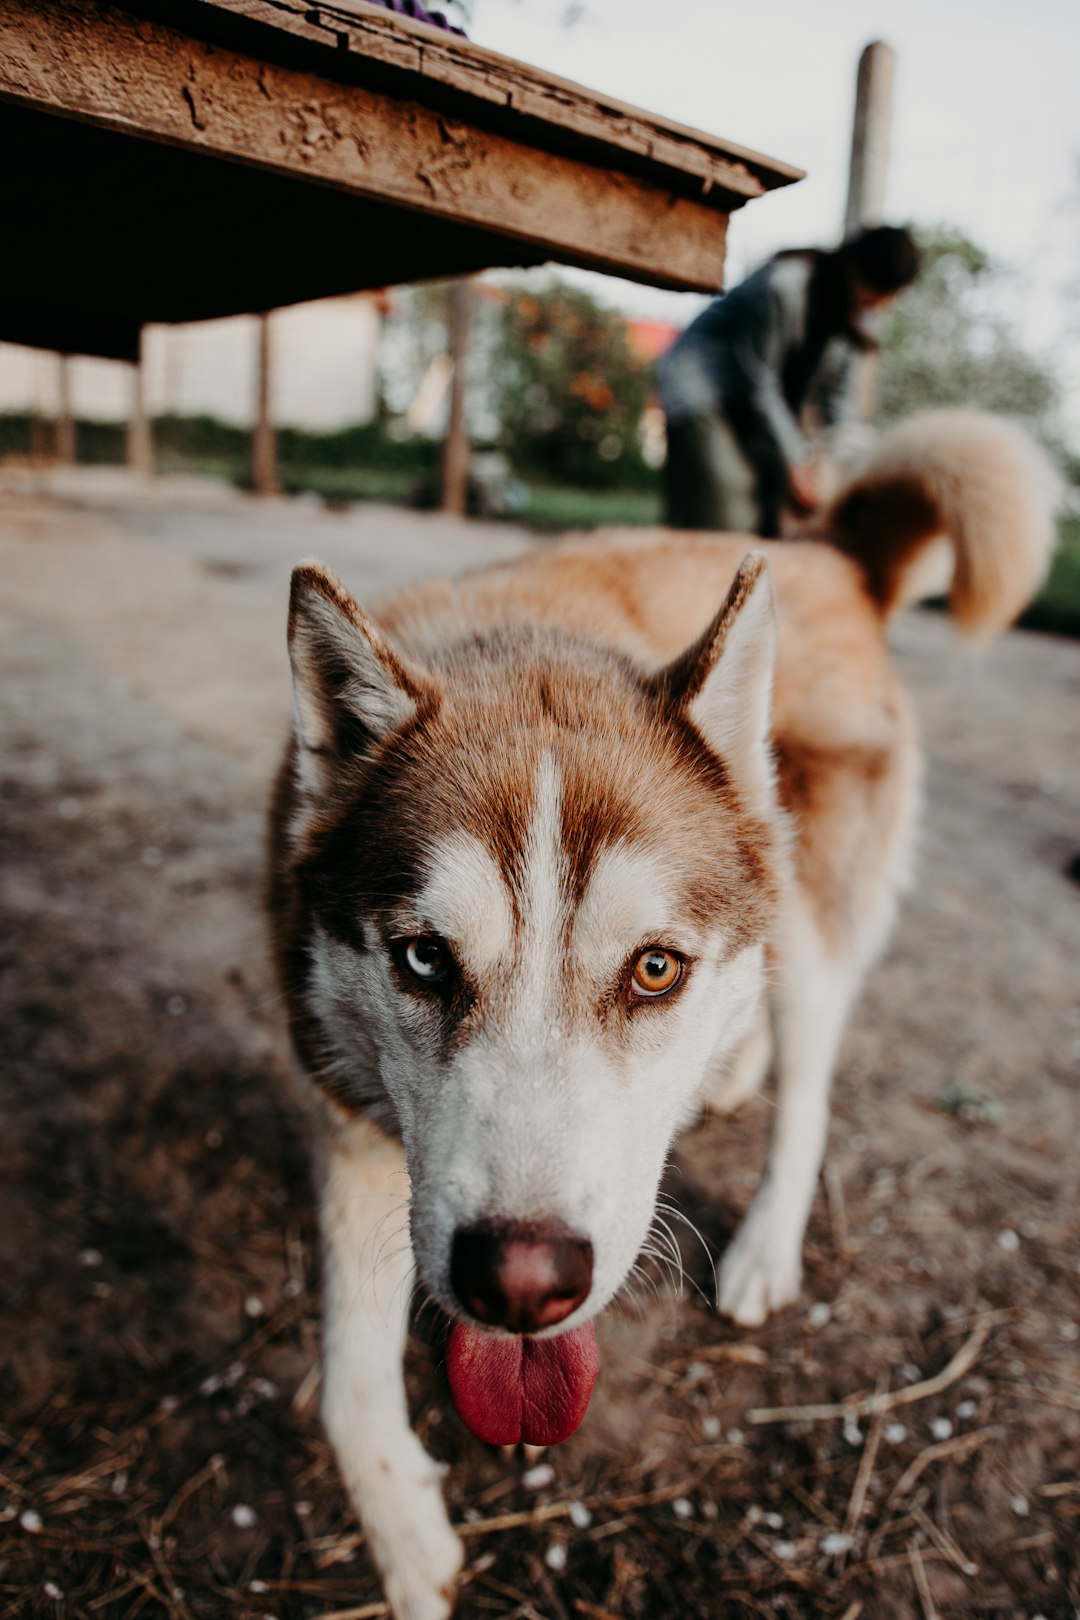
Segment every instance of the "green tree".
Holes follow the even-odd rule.
[[[557,279],[542,291],[505,284],[487,366],[490,407],[499,427],[499,437],[517,470],[557,482],[599,487],[649,480],[652,476],[642,461],[638,437],[642,414],[650,394],[650,365],[631,350],[625,318],[601,306],[589,293]]]
[[[1053,420],[1059,401],[1059,387],[1050,367],[1024,350],[1007,319],[1001,314],[997,295],[1006,273],[978,246],[957,230],[941,228],[917,232],[924,259],[919,280],[893,305],[884,327],[878,393],[878,419],[885,424],[926,405],[965,403],[1025,419],[1044,435],[1053,435]]]

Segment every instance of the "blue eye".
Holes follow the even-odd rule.
[[[442,939],[434,935],[421,935],[406,940],[403,945],[402,958],[407,969],[418,982],[425,984],[435,984],[445,979],[450,970],[452,960],[449,948]]]

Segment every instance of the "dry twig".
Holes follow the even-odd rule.
[[[989,1336],[990,1327],[982,1323],[974,1332],[941,1372],[926,1380],[889,1392],[881,1392],[833,1404],[751,1409],[746,1415],[746,1421],[757,1425],[784,1422],[813,1422],[848,1417],[875,1416],[925,1399],[942,1391],[967,1373],[975,1363]]]

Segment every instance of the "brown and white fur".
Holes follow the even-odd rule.
[[[622,1287],[650,1228],[659,1178],[675,1132],[705,1103],[730,1108],[775,1070],[777,1101],[773,1140],[756,1198],[719,1268],[719,1308],[748,1325],[798,1297],[803,1235],[825,1146],[830,1080],[844,1024],[864,974],[884,944],[908,873],[920,769],[910,706],[890,665],[884,631],[946,535],[953,561],[952,612],[968,631],[999,630],[1024,606],[1042,576],[1050,547],[1052,480],[1040,455],[1018,429],[971,412],[934,412],[900,427],[832,502],[821,541],[761,545],[740,537],[637,532],[566,541],[506,566],[400,591],[370,619],[318,564],[296,569],[289,616],[296,724],[275,802],[273,907],[296,1045],[322,1099],[321,1214],[325,1258],[324,1419],[397,1620],[437,1620],[448,1613],[462,1552],[444,1510],[437,1469],[408,1427],[401,1363],[412,1276],[451,1314],[464,1315],[449,1275],[453,1235],[479,1221],[558,1224],[592,1245],[592,1289],[559,1331],[595,1316]],[[631,974],[641,952],[667,951],[680,965],[672,992],[643,999]],[[435,938],[445,945],[452,972],[436,988],[415,977],[405,942]]]

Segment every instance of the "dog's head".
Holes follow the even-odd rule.
[[[324,1082],[344,1098],[389,1110],[404,1139],[412,1187],[411,1236],[422,1281],[450,1312],[522,1333],[578,1324],[601,1309],[625,1281],[650,1227],[660,1175],[675,1130],[693,1111],[702,1080],[749,1032],[763,993],[766,944],[777,900],[780,843],[768,729],[775,615],[763,558],[745,561],[720,612],[686,653],[659,671],[642,671],[622,655],[553,630],[522,625],[441,642],[421,629],[392,641],[319,566],[295,572],[289,625],[297,724],[284,819],[303,1045]]]

